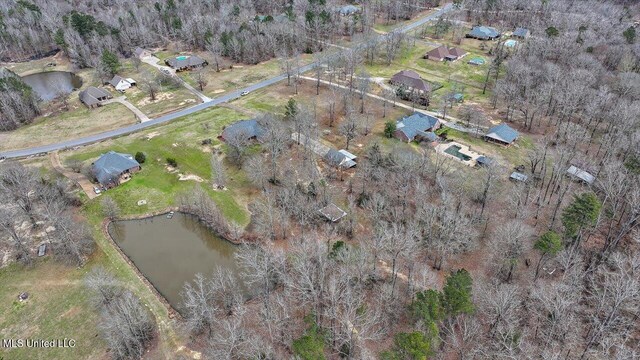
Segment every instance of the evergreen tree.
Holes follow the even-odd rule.
[[[121,65],[117,56],[117,55],[105,49],[103,50],[101,60],[104,67],[112,76],[118,73],[119,69],[120,69]]]
[[[575,196],[573,202],[564,209],[562,216],[562,222],[565,228],[565,235],[570,238],[575,238],[579,236],[582,229],[586,227],[594,225],[596,221],[601,208],[601,203],[594,193],[590,192],[586,192]]]
[[[447,315],[451,317],[456,316],[463,313],[468,314],[473,313],[474,309],[474,305],[472,301],[472,279],[469,273],[464,269],[460,269],[447,276],[445,285],[443,289],[442,300],[442,305]]]

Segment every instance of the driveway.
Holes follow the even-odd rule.
[[[150,120],[151,119],[147,116],[140,110],[132,104],[126,100],[126,96],[121,96],[119,97],[107,100],[102,102],[102,104],[119,103],[125,106],[133,112],[139,120],[141,122],[145,122]]]
[[[69,170],[64,167],[61,162],[57,151],[55,151],[50,153],[50,161],[54,169],[67,178],[78,184],[88,197],[90,199],[100,196],[94,192],[94,186],[86,176],[80,173],[77,173]]]
[[[164,73],[168,73],[172,76],[178,79],[182,84],[187,89],[197,96],[204,102],[208,102],[212,100],[212,99],[208,97],[199,91],[189,84],[176,74],[176,72],[173,68],[163,65],[159,65],[160,59],[152,55],[142,58],[141,61],[154,67]]]

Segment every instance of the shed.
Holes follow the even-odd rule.
[[[479,166],[490,166],[494,161],[494,160],[486,156],[482,155],[476,159],[476,164]]]
[[[528,180],[528,176],[522,173],[518,172],[512,172],[510,176],[510,180],[515,181],[521,182],[525,182]]]
[[[530,32],[528,29],[519,27],[513,32],[512,36],[515,37],[517,37],[523,39],[529,38]]]
[[[518,138],[519,134],[518,132],[506,124],[502,123],[489,129],[488,133],[484,136],[485,140],[497,143],[504,145],[509,145],[515,141]]]
[[[591,174],[590,173],[579,168],[575,166],[571,165],[567,170],[567,174],[573,178],[579,181],[581,181],[585,183],[590,185],[593,184],[596,178]]]
[[[331,203],[326,206],[320,209],[319,212],[326,218],[330,221],[332,222],[336,222],[347,215],[347,213],[341,209],[336,205],[333,203]]]
[[[340,15],[344,16],[348,16],[356,14],[360,12],[360,8],[356,6],[350,4],[342,7],[339,10]]]
[[[148,50],[144,49],[140,47],[136,47],[134,50],[134,55],[139,58],[143,58],[146,57],[151,56],[151,52]]]
[[[37,256],[40,257],[44,256],[46,254],[46,250],[47,246],[45,242],[38,247],[38,251]]]

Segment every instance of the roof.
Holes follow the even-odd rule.
[[[206,61],[196,55],[186,56],[177,56],[169,58],[164,61],[173,68],[182,68],[202,66],[202,65],[206,64]]]
[[[519,135],[519,133],[505,123],[502,123],[492,128],[491,128],[485,136],[492,139],[509,144],[516,140]]]
[[[444,45],[442,45],[429,51],[427,54],[429,58],[443,59],[450,54],[449,49]]]
[[[137,57],[138,56],[142,55],[145,51],[146,50],[140,47],[136,47],[134,51],[134,53]]]
[[[391,82],[398,84],[404,85],[411,88],[418,90],[425,91],[430,91],[431,89],[430,85],[420,77],[420,75],[414,71],[410,70],[404,70],[397,73],[391,78]]]
[[[513,36],[515,36],[523,38],[527,37],[529,34],[529,30],[525,28],[518,27],[513,33]]]
[[[458,57],[464,56],[467,52],[461,48],[453,47],[454,48],[449,48],[449,54]]]
[[[82,102],[87,105],[92,105],[100,103],[99,98],[106,97],[111,97],[111,94],[107,91],[103,89],[98,88],[91,86],[84,90],[79,93],[79,97]]]
[[[429,138],[432,136],[426,134],[428,133],[425,131],[432,129],[439,124],[439,120],[432,116],[421,113],[416,112],[416,113],[398,120],[396,124],[396,129],[400,131],[411,141],[418,135]]]
[[[324,159],[329,163],[336,167],[349,168],[353,167],[357,164],[345,154],[341,152],[334,149],[329,149],[329,151],[324,155]]]
[[[234,123],[230,125],[225,128],[222,134],[222,138],[226,139],[230,139],[236,137],[242,137],[246,139],[257,138],[263,135],[265,131],[263,127],[260,125],[256,119],[252,119],[248,120],[242,120]]]
[[[346,150],[342,149],[342,150],[337,151],[342,154],[347,158],[350,160],[354,160],[358,157],[357,156],[351,153]]]
[[[479,156],[476,160],[476,163],[479,165],[489,165],[493,163],[493,159],[490,158],[482,155],[483,156]]]
[[[469,31],[468,35],[475,38],[484,39],[489,39],[496,38],[500,36],[500,34],[496,29],[492,27],[480,26],[474,26],[470,32]]]
[[[571,165],[566,172],[570,175],[583,181],[588,184],[592,184],[595,180],[595,176],[575,166]]]
[[[360,12],[360,8],[356,7],[358,6],[350,5],[345,5],[339,9],[340,14],[343,15],[351,15]]]
[[[141,166],[130,154],[117,153],[113,151],[109,151],[108,153],[104,154],[97,160],[93,163],[93,171],[96,178],[100,184],[105,185],[110,183],[119,178],[121,174],[127,170]]]
[[[319,212],[332,222],[335,222],[347,215],[347,213],[331,202],[330,204],[319,210]]]
[[[519,172],[514,172],[510,175],[510,179],[512,179],[518,181],[525,182],[528,180],[528,176]]]
[[[115,75],[110,82],[111,85],[115,87],[116,86],[122,81],[128,81],[121,77],[122,76],[116,75]]]

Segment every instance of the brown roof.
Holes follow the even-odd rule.
[[[455,47],[451,48],[448,49],[450,55],[453,55],[457,57],[460,57],[466,54],[466,50],[465,52],[463,49]]]
[[[443,59],[447,56],[449,55],[449,49],[444,45],[442,45],[438,47],[427,52],[427,57],[430,59],[438,59],[442,60]]]
[[[418,90],[427,92],[431,90],[429,84],[421,78],[419,74],[414,71],[410,70],[403,70],[396,74],[391,78],[391,82],[395,84],[407,86],[407,87]]]

